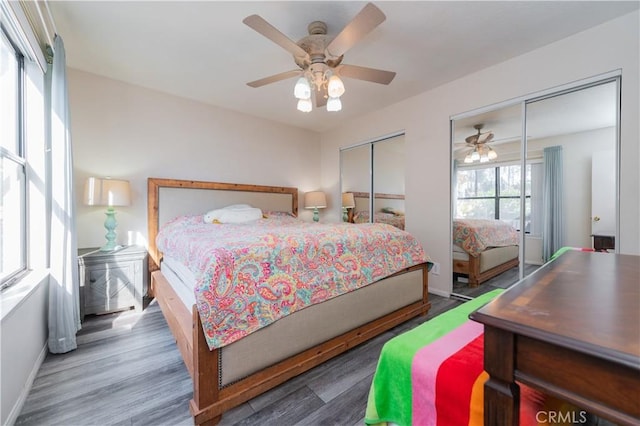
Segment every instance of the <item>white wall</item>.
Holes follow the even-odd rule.
[[[565,223],[565,245],[575,247],[592,247],[591,234],[591,218],[592,214],[591,197],[591,164],[594,153],[606,150],[615,150],[615,128],[606,128],[554,137],[539,139],[531,143],[530,148],[535,149],[539,146],[563,146],[563,164]]]
[[[449,120],[450,116],[618,69],[622,70],[621,188],[621,222],[620,249],[622,253],[640,254],[640,192],[638,188],[640,179],[639,117],[639,12],[634,12],[591,29],[421,94],[387,108],[358,118],[347,124],[322,135],[322,182],[324,190],[332,194],[339,194],[339,148],[404,129],[406,152],[406,229],[416,235],[434,261],[442,263],[440,276],[429,275],[430,291],[447,295],[451,290],[451,243],[450,212],[451,207]],[[335,206],[329,213],[337,219],[340,213]]]
[[[85,178],[89,176],[108,176],[130,180],[132,188],[132,206],[116,208],[118,224],[118,243],[147,243],[147,226],[146,183],[148,177],[187,179],[298,187],[301,192],[317,189],[320,185],[319,144],[320,138],[318,134],[154,91],[70,68],[68,73],[74,154],[76,197],[78,201],[78,247],[96,247],[104,244],[104,208],[83,206],[81,198]],[[301,218],[310,217],[310,212],[300,209]]]

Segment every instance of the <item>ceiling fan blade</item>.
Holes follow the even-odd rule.
[[[248,86],[256,88],[272,83],[279,81],[297,76],[301,74],[301,70],[293,70],[277,74],[258,80],[247,83]]]
[[[494,137],[494,135],[492,132],[488,132],[481,135],[479,142],[480,143],[487,143],[491,141]]]
[[[383,12],[372,3],[368,3],[345,27],[331,42],[325,49],[326,56],[331,57],[340,57],[352,47],[361,39],[383,22],[386,18]]]
[[[347,64],[339,66],[338,71],[339,75],[345,77],[358,79],[376,83],[388,85],[395,77],[396,73],[388,71],[364,67],[352,65],[345,65]]]
[[[319,108],[326,106],[328,97],[327,89],[324,85],[320,91],[316,90],[314,90],[316,107]]]
[[[308,53],[299,46],[293,41],[278,30],[257,14],[246,17],[242,22],[259,33],[285,49],[296,57],[304,58],[308,57]]]
[[[464,139],[465,140],[467,144],[474,144],[478,141],[479,135],[472,135],[468,137]]]

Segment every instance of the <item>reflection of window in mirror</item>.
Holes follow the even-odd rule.
[[[365,143],[354,147],[341,150],[341,170],[343,202],[343,218],[350,222],[355,223],[383,222],[404,229],[405,206],[404,201],[405,176],[404,165],[405,160],[404,135],[400,134]],[[347,194],[351,194],[353,198],[353,206],[348,206],[351,200]]]

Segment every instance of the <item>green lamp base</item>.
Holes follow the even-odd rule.
[[[313,213],[313,221],[315,222],[319,222],[319,210],[316,208],[314,208]]]
[[[106,218],[104,223],[104,227],[106,228],[107,232],[105,235],[107,241],[105,245],[100,248],[100,251],[114,251],[120,247],[116,244],[116,234],[115,230],[117,226],[117,222],[115,218],[115,211],[112,207],[108,207],[106,214]]]

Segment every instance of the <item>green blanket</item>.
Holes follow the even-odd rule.
[[[383,347],[370,391],[365,418],[365,423],[370,424],[385,422],[391,422],[401,425],[412,425],[412,375],[411,371],[413,358],[420,349],[450,332],[468,321],[469,314],[478,309],[505,290],[497,289],[441,314],[417,327],[390,340]]]

